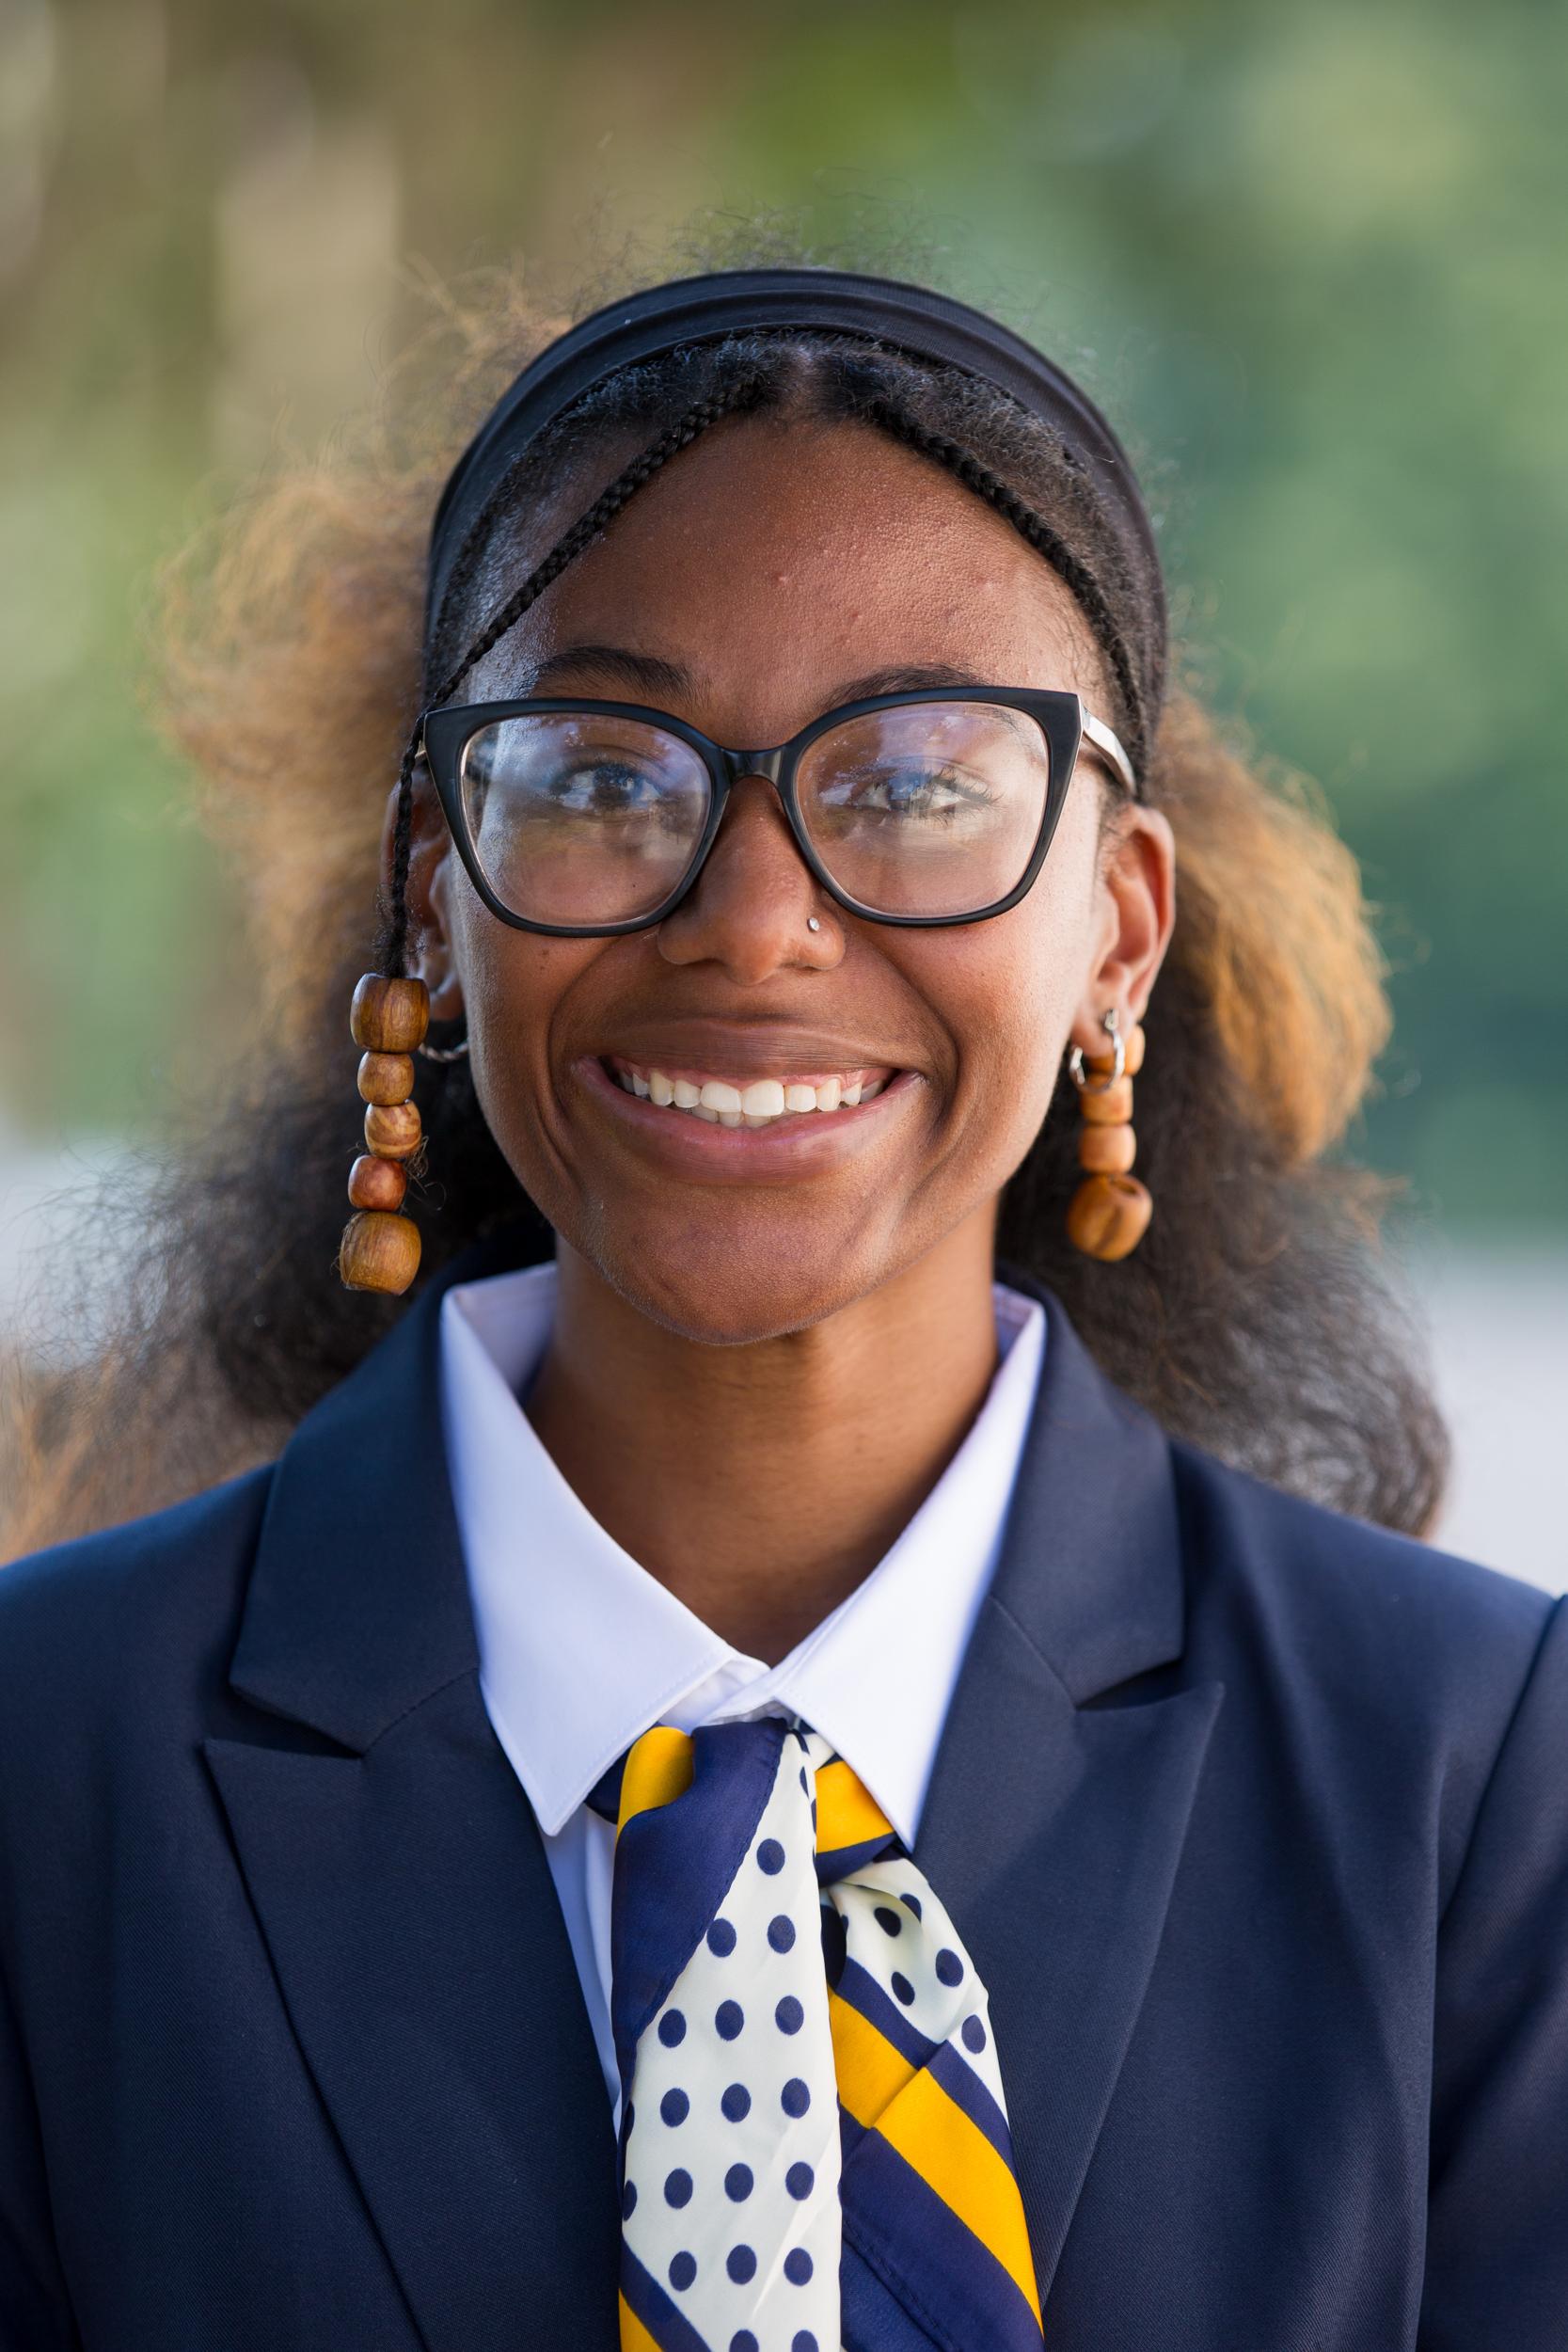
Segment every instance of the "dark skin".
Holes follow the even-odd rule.
[[[630,1554],[736,1648],[774,1662],[872,1569],[943,1471],[981,1405],[998,1361],[990,1292],[999,1195],[1039,1131],[1069,1043],[1101,1054],[1106,1006],[1129,1033],[1148,1003],[1175,923],[1175,839],[1158,810],[1117,803],[1101,840],[1102,776],[1085,746],[1044,870],[1017,908],[973,926],[900,929],[850,916],[821,890],[800,856],[770,785],[742,778],[696,886],[656,928],[613,938],[551,938],[503,926],[477,899],[429,788],[418,791],[408,891],[416,954],[437,1021],[466,1016],[475,1085],[499,1148],[558,1233],[559,1312],[527,1409],[543,1442],[587,1508]],[[1007,524],[942,470],[866,427],[753,420],[717,426],[637,494],[605,533],[462,683],[465,701],[546,691],[642,702],[674,712],[724,743],[777,743],[838,702],[907,686],[970,681],[1073,689],[1101,717],[1115,712],[1101,649],[1069,589]],[[809,1145],[781,1153],[775,1137],[719,1130],[626,1100],[604,1076],[603,1056],[738,1077],[816,1075],[863,1066],[914,1073],[860,1110],[816,1115]],[[586,496],[543,519],[523,558],[535,560]]]

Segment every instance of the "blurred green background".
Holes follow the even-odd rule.
[[[1180,619],[1213,698],[1324,787],[1381,910],[1399,1025],[1355,1150],[1414,1178],[1418,1206],[1445,1229],[1563,1231],[1568,1154],[1568,787],[1561,753],[1568,493],[1563,421],[1568,75],[1562,15],[1535,6],[1046,6],[859,0],[756,11],[590,0],[304,0],[243,8],[142,0],[0,0],[0,623],[6,858],[0,869],[0,1126],[27,1140],[146,1132],[166,1088],[194,1089],[223,1061],[226,1016],[247,989],[225,883],[137,704],[151,566],[284,436],[307,445],[356,405],[420,309],[417,279],[528,249],[564,298],[701,210],[799,216],[805,251],[836,254],[847,239],[1001,310],[1081,373],[1137,450],[1160,520]]]

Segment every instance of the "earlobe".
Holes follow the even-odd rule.
[[[451,838],[440,806],[421,760],[415,767],[406,894],[409,920],[409,970],[427,986],[431,1021],[437,1024],[462,1019],[465,1008],[461,983],[454,967],[450,919]],[[399,792],[395,784],[388,793],[383,818],[380,847],[381,888],[386,902],[391,898]]]

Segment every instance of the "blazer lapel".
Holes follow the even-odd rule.
[[[1053,1294],[1009,1272],[1006,1279],[1043,1299],[1050,1320],[1045,1363],[999,1565],[958,1677],[917,1837],[914,1856],[951,1910],[988,1989],[1040,2293],[1048,2296],[1085,2175],[1145,1997],[1223,1685],[1206,1684],[1161,1697],[1133,1680],[1180,1657],[1183,1636],[1181,1555],[1168,1442],[1159,1425],[1100,1372]]]
[[[211,1740],[205,1749],[295,2033],[429,2352],[515,2352],[522,2331],[564,2352],[600,2352],[614,2342],[618,2221],[610,2109],[559,1905],[534,1818],[483,1713],[475,1637],[440,1438],[437,1358],[439,1296],[452,1281],[521,1261],[528,1249],[510,1234],[450,1265],[364,1361],[307,1417],[279,1458],[230,1681],[263,1716],[255,1740]]]

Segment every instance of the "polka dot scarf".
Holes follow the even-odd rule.
[[[818,1734],[770,1720],[682,1732],[662,1724],[644,1734],[590,1801],[618,1820],[612,1901],[612,2021],[622,2084],[620,2329],[626,2352],[828,2352],[882,2345],[1025,2352],[1041,2344],[1038,2301],[985,1994],[950,1918],[862,1784]]]

